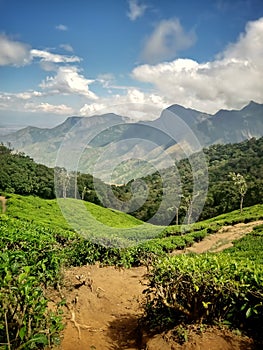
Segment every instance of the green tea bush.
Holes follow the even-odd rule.
[[[211,323],[217,321],[224,321],[238,327],[250,328],[263,323],[263,268],[246,259],[237,261],[232,258],[230,254],[223,253],[217,255],[213,254],[201,255],[184,255],[173,257],[164,258],[161,262],[157,264],[149,275],[149,284],[145,292],[147,296],[146,313],[146,318],[152,327],[165,327],[173,326],[182,322],[190,323],[195,322]]]
[[[55,311],[51,311],[47,310],[48,300],[44,295],[42,289],[39,285],[39,281],[38,277],[33,276],[31,272],[32,267],[25,265],[22,269],[18,269],[17,265],[11,265],[12,261],[8,261],[7,258],[2,256],[0,272],[1,276],[0,297],[0,337],[1,349],[44,349],[45,346],[50,346],[59,342],[59,332],[63,329],[62,318],[59,308]]]
[[[0,345],[1,349],[15,350],[22,349],[43,349],[46,345],[50,346],[58,342],[60,330],[63,328],[62,319],[59,308],[52,312],[48,310],[48,300],[44,294],[45,286],[49,285],[56,286],[61,277],[61,267],[64,260],[60,245],[56,241],[52,232],[41,227],[35,226],[29,223],[9,218],[5,216],[0,216],[0,230],[1,234],[0,249]]]

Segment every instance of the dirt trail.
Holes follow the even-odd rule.
[[[142,337],[138,329],[138,320],[143,311],[140,306],[143,299],[142,292],[145,288],[145,280],[146,268],[117,269],[113,267],[100,267],[96,265],[73,268],[65,271],[65,283],[61,290],[61,294],[66,297],[68,308],[65,307],[66,327],[63,333],[63,339],[59,350],[135,350],[143,349],[150,350],[199,350],[203,349],[218,350],[247,350],[252,349],[251,345],[252,341],[244,337],[239,337],[225,331],[216,330],[204,332],[200,335],[194,333],[190,336],[189,341],[182,346],[172,341],[168,335],[159,335],[147,340],[144,336],[144,345],[141,341]],[[222,228],[219,232],[208,237],[204,240],[185,250],[200,253],[207,251],[218,251],[230,246],[232,241],[241,237],[251,231],[253,227],[263,223],[263,220],[246,224],[239,224]]]
[[[138,343],[139,335],[137,331],[138,319],[142,312],[140,306],[143,296],[142,292],[145,287],[142,283],[147,269],[143,267],[128,269],[117,269],[113,267],[105,267],[101,268],[97,265],[93,266],[86,266],[78,268],[73,268],[65,272],[65,286],[61,289],[62,294],[66,296],[69,308],[66,309],[67,317],[67,324],[63,335],[64,337],[60,349],[67,350],[79,350],[138,349]],[[86,278],[86,284],[81,285]],[[76,323],[71,320],[75,318]]]
[[[1,207],[2,209],[2,213],[5,213],[6,211],[6,204],[7,200],[6,197],[2,196],[0,196]]]
[[[231,226],[226,226],[222,227],[219,231],[206,237],[200,242],[194,244],[194,245],[183,250],[177,250],[172,253],[175,255],[180,254],[183,252],[185,253],[190,252],[195,253],[214,252],[218,252],[223,250],[232,246],[233,244],[232,242],[243,237],[246,234],[252,231],[255,226],[263,224],[263,220],[259,220],[261,221],[256,221],[248,223],[241,223]]]

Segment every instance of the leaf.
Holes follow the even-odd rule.
[[[26,333],[26,326],[25,325],[20,329],[19,334],[19,336],[21,340],[23,340]]]
[[[199,290],[199,286],[198,285],[194,285],[194,288],[197,293]]]
[[[20,283],[27,277],[27,273],[21,273],[18,277],[18,282]]]
[[[48,339],[46,335],[42,334],[36,334],[29,340],[25,343],[24,343],[18,348],[21,349],[28,349],[33,347],[28,347],[28,344],[29,346],[32,342],[34,345],[39,344],[48,345]]]
[[[31,267],[29,266],[25,266],[24,269],[25,273],[29,274]]]
[[[206,302],[202,301],[202,304],[205,309],[208,309],[209,304],[211,304],[211,302]]]
[[[252,308],[248,308],[248,310],[246,312],[246,318],[249,318],[253,313],[253,309]]]

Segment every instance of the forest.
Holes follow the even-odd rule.
[[[192,159],[183,159],[176,162],[173,168],[164,169],[163,173],[156,172],[141,179],[143,189],[146,185],[148,192],[147,198],[141,206],[136,205],[136,201],[140,201],[140,188],[137,197],[133,199],[133,186],[135,179],[121,186],[109,185],[89,174],[69,172],[65,169],[59,168],[52,169],[44,165],[35,163],[31,158],[22,153],[14,151],[2,144],[0,148],[0,191],[25,195],[35,195],[45,199],[51,199],[56,197],[79,198],[89,202],[127,212],[140,220],[147,221],[155,215],[154,224],[160,224],[167,223],[167,216],[171,211],[177,213],[170,224],[182,223],[192,200],[193,186],[193,172],[191,166]],[[247,189],[244,195],[244,206],[249,206],[260,203],[263,197],[263,166],[262,162],[263,150],[263,138],[257,139],[253,138],[236,144],[214,145],[203,150],[206,158],[208,173],[208,186],[205,203],[199,219],[201,220],[210,218],[239,208],[240,204],[240,194],[237,186],[229,174],[233,173],[240,174],[245,181]],[[166,204],[165,210],[158,214],[158,210],[163,199],[164,188],[167,194],[172,193]],[[129,212],[126,203],[138,209]],[[199,169],[199,179],[203,179],[202,169]],[[179,175],[174,179],[175,168]],[[103,193],[103,197],[97,194]],[[199,154],[191,156],[193,158]],[[56,185],[54,178],[55,173]]]

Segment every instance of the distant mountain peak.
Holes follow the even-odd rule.
[[[249,110],[254,109],[260,107],[261,109],[262,105],[252,100],[246,105],[246,106],[242,108],[242,111],[247,110]]]
[[[66,125],[64,124],[68,125],[72,125],[72,126],[79,122],[83,117],[77,116],[72,116],[68,117],[62,124],[58,124],[61,125],[63,124]]]
[[[160,118],[158,119],[164,120],[165,118],[168,122],[168,120],[172,120],[172,113],[184,121],[184,122],[190,126],[194,125],[210,117],[210,115],[194,109],[189,108],[176,104],[170,106],[162,112]],[[171,113],[167,113],[167,111],[171,112]]]
[[[179,112],[185,111],[192,112],[201,113],[203,113],[199,111],[192,108],[185,107],[181,105],[177,104],[174,104],[170,106],[166,109],[168,110],[172,110],[170,111],[174,112],[178,111]]]

